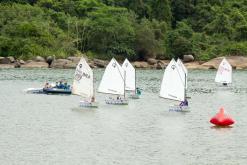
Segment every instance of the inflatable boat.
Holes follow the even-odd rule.
[[[43,92],[46,94],[66,94],[70,95],[71,93],[71,89],[66,89],[52,88],[43,88]]]

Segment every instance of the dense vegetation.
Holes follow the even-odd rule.
[[[114,56],[118,58],[128,57],[132,60],[141,59],[145,59],[149,57],[168,59],[172,57],[180,57],[185,54],[193,54],[199,60],[206,60],[223,55],[247,55],[247,0],[1,0],[0,7],[0,56],[13,56],[17,58],[27,59],[37,55],[44,57],[54,55],[59,58],[76,54],[79,51],[85,53],[89,56],[104,59]]]

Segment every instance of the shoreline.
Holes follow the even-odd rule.
[[[81,57],[69,57],[66,59],[46,60],[42,57],[38,56],[34,59],[25,61],[21,60],[16,60],[12,57],[0,57],[0,69],[15,68],[43,68],[64,69],[75,69]],[[219,65],[223,58],[226,58],[229,62],[232,65],[233,69],[242,70],[247,69],[247,57],[241,56],[229,56],[225,57],[221,56],[223,57],[218,57],[210,60],[208,61],[196,61],[184,62],[183,60],[185,67],[186,65],[187,69],[206,70],[213,69],[217,69]],[[136,68],[139,69],[153,69],[157,70],[161,69],[165,69],[168,64],[171,60],[162,60],[150,58],[151,59],[149,59],[145,61],[135,61],[130,63]],[[87,59],[87,61],[91,68],[105,68],[109,62],[108,60],[92,59]]]

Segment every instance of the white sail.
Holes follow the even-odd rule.
[[[104,73],[98,89],[98,92],[105,93],[121,95],[124,95],[125,89],[124,91],[125,86],[124,77],[124,71],[122,68],[114,58],[113,58],[107,66]]]
[[[93,72],[89,65],[87,64],[86,60],[82,57],[76,68],[76,70],[74,76],[73,86],[72,89],[72,93],[76,95],[79,95],[85,98],[91,98],[93,95],[94,94],[93,89]]]
[[[129,59],[125,59],[124,63],[122,65],[123,70],[126,72],[126,81],[125,90],[135,91],[136,87],[135,69],[128,60]]]
[[[176,62],[173,58],[167,67],[166,67],[161,85],[160,96],[161,97],[174,100],[180,101],[184,101],[185,97],[185,88],[183,78],[180,73]]]
[[[232,67],[226,59],[224,58],[220,64],[215,78],[215,82],[220,83],[232,83]]]
[[[177,62],[179,72],[182,77],[182,79],[186,87],[187,90],[187,84],[188,70],[187,69],[179,58],[178,57]]]

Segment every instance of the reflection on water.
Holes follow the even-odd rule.
[[[233,84],[228,87],[222,87],[214,83],[214,78],[216,71],[189,71],[188,88],[189,103],[191,112],[185,113],[169,112],[167,107],[174,102],[158,97],[163,71],[159,70],[137,70],[137,84],[143,91],[142,99],[130,101],[128,106],[112,106],[104,104],[105,95],[97,93],[98,109],[78,109],[80,97],[73,96],[37,95],[27,94],[22,90],[32,87],[40,87],[47,81],[55,81],[64,79],[71,83],[74,70],[36,69],[2,69],[0,73],[0,103],[1,107],[0,114],[0,164],[32,164],[83,164],[87,165],[96,164],[104,165],[117,164],[149,165],[154,164],[220,164],[246,164],[247,160],[245,143],[247,138],[246,102],[247,98],[247,71],[234,71],[233,78]],[[212,126],[209,122],[210,118],[218,111],[223,106],[236,122],[231,128],[220,128]],[[102,69],[94,70],[97,87],[103,73]]]
[[[232,128],[234,127],[232,126],[211,126],[211,129],[214,129],[218,131],[222,131],[223,132],[228,131]]]

